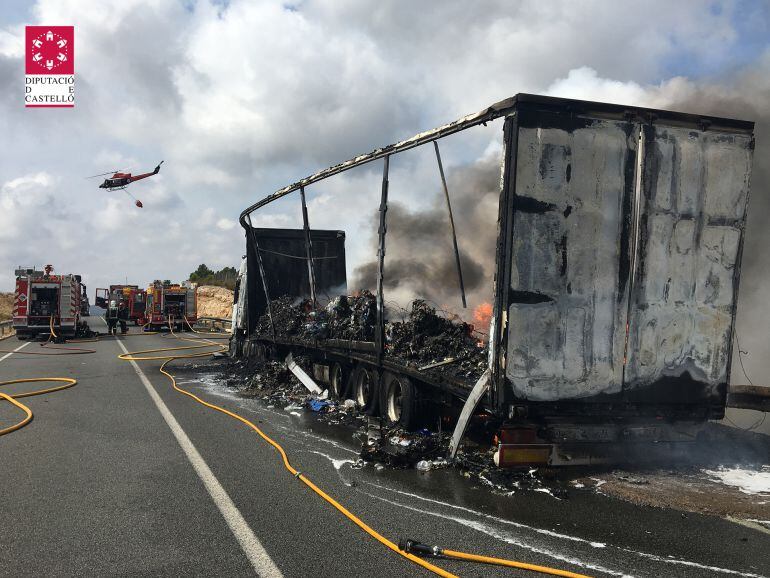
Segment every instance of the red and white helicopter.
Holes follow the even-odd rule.
[[[142,203],[125,190],[127,186],[136,181],[158,174],[160,167],[164,161],[161,161],[152,172],[145,173],[133,176],[129,173],[124,173],[119,170],[106,172],[101,174],[91,176],[86,178],[93,178],[111,174],[111,177],[104,179],[104,182],[98,186],[109,191],[120,190],[124,190],[127,194],[133,198],[137,207],[142,208]]]

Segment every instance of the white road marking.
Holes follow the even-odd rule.
[[[13,353],[17,352],[28,345],[29,345],[30,342],[26,342],[11,352],[8,353],[2,357],[0,357],[0,362],[13,355]]]
[[[210,469],[194,445],[168,408],[144,373],[135,361],[131,360],[131,364],[161,414],[217,507],[255,570],[259,576],[269,578],[282,578],[283,574],[266,551],[221,484]],[[120,339],[116,341],[124,353],[129,353]]]

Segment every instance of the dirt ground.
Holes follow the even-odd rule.
[[[585,473],[571,480],[570,485],[577,489],[582,488],[640,505],[681,511],[683,516],[690,512],[728,518],[770,532],[770,436],[743,429],[712,423],[704,431],[705,437],[683,454],[674,454],[664,463],[651,463],[647,466],[609,468]]]
[[[13,301],[14,296],[13,293],[0,293],[0,321],[11,319],[12,315]]]
[[[763,526],[770,531],[770,493],[747,493],[738,488],[721,483],[706,471],[694,468],[690,472],[679,469],[640,471],[631,473],[620,470],[578,479],[573,484],[593,488],[597,493],[621,499],[635,504],[732,518],[747,521],[764,522]]]

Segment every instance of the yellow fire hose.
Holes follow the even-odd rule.
[[[65,377],[42,377],[38,378],[29,378],[0,381],[0,386],[22,383],[55,382],[60,382],[65,384],[40,390],[11,394],[0,392],[0,399],[5,400],[15,406],[26,414],[24,419],[18,423],[0,430],[0,436],[16,431],[31,422],[33,418],[33,413],[29,407],[17,401],[17,399],[50,393],[73,387],[78,381],[74,379]],[[50,349],[64,350],[56,353],[19,351],[13,350],[0,350],[0,353],[9,353],[15,355],[32,355],[45,356],[74,355],[95,353],[96,350],[89,349],[60,347],[48,345],[52,340],[58,337],[54,329],[52,316],[49,322],[50,333],[48,341],[40,344]]]
[[[444,578],[457,578],[455,575],[404,549],[375,530],[312,482],[309,478],[293,467],[283,447],[265,433],[251,421],[222,407],[205,401],[191,392],[179,387],[174,376],[166,370],[166,366],[174,360],[204,357],[229,349],[225,345],[214,343],[205,338],[185,338],[175,334],[169,321],[169,327],[172,335],[183,341],[202,342],[205,344],[170,348],[159,348],[135,351],[118,355],[119,359],[137,362],[155,360],[164,360],[159,371],[169,379],[174,389],[206,407],[224,414],[239,421],[253,430],[265,441],[276,449],[280,455],[284,467],[293,476],[302,482],[362,530],[392,551],[418,565]],[[449,550],[442,550],[441,555],[447,558],[453,558],[519,568],[567,578],[590,578],[585,575],[557,569],[509,560],[480,556]],[[180,353],[186,350],[202,349],[214,346],[218,349],[204,352]],[[164,353],[167,355],[147,355]]]
[[[53,315],[49,322],[49,329],[50,331],[48,340],[40,345],[48,350],[53,349],[62,351],[55,353],[21,351],[0,349],[0,353],[11,353],[15,355],[30,355],[47,356],[70,355],[89,354],[96,353],[97,350],[81,348],[72,348],[50,345],[50,343],[58,337],[53,326]],[[95,342],[99,339],[84,339],[80,340],[70,340],[69,343],[91,342]]]
[[[32,421],[33,413],[29,407],[17,401],[17,399],[50,393],[72,387],[77,384],[77,380],[64,377],[41,377],[39,378],[30,378],[0,381],[0,386],[22,383],[53,382],[61,382],[65,385],[28,392],[13,394],[0,393],[0,400],[4,400],[15,406],[26,414],[23,420],[9,427],[0,429],[0,436],[7,434],[20,429]],[[54,356],[67,355],[79,355],[96,353],[95,349],[73,348],[51,345],[52,341],[58,338],[54,325],[54,318],[52,315],[49,320],[49,339],[40,345],[49,349],[61,350],[53,353],[45,352],[33,352],[13,350],[0,350],[0,353],[6,353],[17,355]],[[70,340],[69,343],[92,342],[99,342],[98,338],[88,339]],[[140,335],[151,335],[157,332],[144,332]]]
[[[0,381],[0,386],[22,383],[45,382],[63,382],[64,385],[28,392],[18,393],[10,395],[0,391],[0,399],[7,401],[27,414],[21,422],[0,430],[0,436],[13,432],[27,425],[33,418],[33,414],[30,408],[16,400],[20,398],[35,396],[53,392],[69,388],[76,384],[77,380],[71,378],[57,377],[43,377],[39,378],[33,378],[17,379],[5,381]]]
[[[197,334],[208,335],[207,339],[229,340],[231,336],[227,335],[216,334],[218,332],[208,331],[199,331],[195,329],[190,323],[186,316],[183,316],[184,320],[186,324],[192,332]]]

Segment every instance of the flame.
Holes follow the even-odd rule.
[[[473,318],[474,327],[485,331],[489,326],[492,314],[492,303],[485,302],[477,306],[474,311]]]
[[[488,330],[492,315],[492,303],[484,302],[476,307],[473,314],[473,328],[484,335],[477,340],[477,345],[480,349],[486,347],[486,337],[483,333]]]

